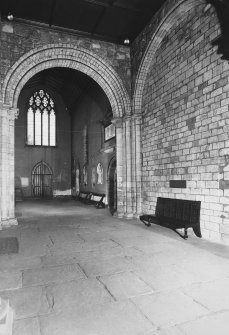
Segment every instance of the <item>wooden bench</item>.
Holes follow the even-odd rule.
[[[88,203],[88,202],[90,198],[90,194],[92,193],[88,192],[80,191],[80,192],[77,198],[78,200],[84,203]]]
[[[182,238],[187,239],[188,237],[187,229],[191,227],[193,230],[196,236],[201,238],[200,219],[200,211],[201,203],[200,201],[196,201],[166,198],[158,197],[156,207],[155,214],[151,215],[144,215],[140,216],[140,220],[147,226],[151,226],[151,223],[158,224],[164,226],[173,230],[181,236]],[[184,235],[180,234],[176,229],[184,228]]]
[[[105,194],[103,194],[92,192],[80,191],[79,195],[78,196],[78,200],[79,200],[84,203],[90,205],[96,205],[94,206],[98,209],[101,208],[105,208],[105,203],[103,202],[105,197]]]
[[[101,208],[105,208],[105,203],[103,201],[105,197],[105,194],[101,194],[92,192],[90,193],[90,197],[88,201],[88,204],[94,204],[97,209]]]

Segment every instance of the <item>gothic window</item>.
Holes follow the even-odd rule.
[[[27,113],[27,145],[34,146],[56,146],[56,119],[55,108],[53,100],[48,93],[41,89],[33,94],[30,98],[29,101]]]

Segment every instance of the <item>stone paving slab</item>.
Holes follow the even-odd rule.
[[[86,280],[81,280],[47,286],[45,290],[46,292],[46,296],[51,303],[54,312],[65,312],[66,310],[70,310],[79,311],[83,308],[97,305],[111,302],[114,300],[111,295],[100,282],[96,279],[88,279]]]
[[[187,335],[181,330],[177,328],[179,327],[174,326],[176,327],[170,327],[165,329],[161,329],[152,333],[151,335]]]
[[[21,236],[19,239],[19,254],[25,256],[42,256],[46,254],[48,246],[48,243],[50,243],[48,236],[47,236],[43,238],[40,237],[40,232],[36,233],[34,237],[25,236]]]
[[[129,262],[127,258],[119,256],[115,257],[113,257],[109,259],[107,258],[103,259],[99,259],[93,258],[86,261],[80,261],[80,266],[86,274],[89,277],[102,276],[100,275],[113,274],[128,271],[134,269],[133,264]]]
[[[84,232],[80,231],[79,233],[78,229],[75,229],[79,235],[82,240],[86,242],[99,242],[109,240],[111,239],[107,232],[100,232],[96,231],[92,232]]]
[[[16,254],[17,255],[1,255],[0,258],[0,269],[3,270],[13,270],[28,269],[41,267],[42,263],[41,262],[41,258],[39,257],[33,257],[20,255]]]
[[[77,264],[70,264],[68,265],[58,266],[46,268],[38,269],[24,270],[23,273],[23,279],[22,283],[23,287],[32,286],[42,285],[46,284],[62,282],[74,280],[78,279],[82,279],[86,278],[85,275]]]
[[[66,228],[64,229],[60,229],[62,230],[56,229],[55,231],[51,231],[48,235],[49,239],[50,239],[52,244],[58,244],[58,246],[62,246],[61,245],[66,243],[67,240],[69,244],[70,243],[80,243],[84,242],[84,239],[78,234],[79,233],[72,230],[72,229],[70,230]]]
[[[226,279],[221,279],[206,283],[198,283],[191,286],[186,287],[182,289],[183,292],[194,300],[206,307],[211,311],[217,312],[224,310],[229,310],[229,278],[224,278]]]
[[[37,317],[35,318],[31,318],[19,320],[16,320],[13,325],[13,335],[41,335],[40,331],[40,327],[38,318]],[[62,335],[64,335],[63,333]]]
[[[0,291],[8,290],[13,289],[17,289],[22,287],[22,272],[20,271],[0,271]]]
[[[19,319],[29,318],[40,315],[49,313],[51,311],[44,287],[39,286],[37,287],[32,287],[15,290],[6,291],[1,293],[1,297],[4,299],[9,299],[10,305],[14,311],[14,317],[16,320]]]
[[[135,273],[150,286],[152,287],[154,291],[169,291],[191,284],[191,281],[186,280],[186,282],[182,276],[181,276],[175,271],[167,267],[163,267],[161,268],[157,266],[159,265],[151,265],[150,267],[142,269],[139,269],[135,270]]]
[[[72,335],[74,334],[85,335],[149,335],[156,328],[129,302],[116,302],[107,304],[91,306],[90,308],[83,308],[79,311],[74,311],[58,314],[54,316],[41,317],[40,319],[42,335],[48,335],[52,334],[59,335]]]
[[[56,245],[54,244],[50,246],[50,251],[52,255],[64,254],[76,252],[80,252],[100,250],[101,251],[112,248],[117,247],[116,243],[110,240],[106,241],[94,242],[71,243],[68,243],[68,241],[65,243],[61,245]]]
[[[55,266],[59,265],[72,264],[80,262],[87,261],[93,259],[98,262],[100,262],[100,259],[109,259],[113,257],[119,256],[124,257],[128,257],[128,259],[131,259],[131,257],[135,257],[137,255],[142,255],[142,252],[134,248],[130,247],[125,248],[118,246],[117,246],[110,248],[106,248],[102,250],[98,250],[81,252],[58,254],[42,256],[41,258],[42,266],[46,267],[49,266]]]
[[[229,249],[191,236],[185,241],[169,229],[158,226],[146,227],[137,220],[122,220],[111,216],[107,210],[97,211],[89,206],[78,205],[74,202],[50,201],[41,206],[29,202],[29,208],[25,203],[18,205],[27,208],[27,213],[23,213],[19,220],[19,226],[5,233],[19,238],[19,254],[14,257],[0,257],[0,282],[3,286],[0,296],[10,299],[11,304],[15,310],[14,335],[144,335],[183,335],[228,334],[229,309],[228,305],[229,257]],[[7,272],[1,279],[1,272]]]
[[[225,259],[210,254],[206,257],[202,258],[201,253],[194,259],[191,254],[188,259],[184,260],[179,264],[175,264],[170,267],[185,279],[183,281],[198,282],[207,282],[211,281],[225,277],[229,277],[229,261]]]
[[[179,328],[183,331],[185,335],[215,335],[217,334],[222,335],[226,335],[228,334],[229,326],[229,311],[225,311],[225,312],[207,316],[208,317],[201,318],[185,324],[184,325],[180,325]]]
[[[146,295],[133,298],[131,299],[135,304],[149,320],[158,327],[164,327],[173,326],[192,320],[209,313],[207,309],[203,307],[184,294],[178,291],[172,291],[174,292],[160,293],[155,293],[150,295]]]
[[[142,295],[153,293],[153,289],[142,280],[135,274],[132,272],[123,272],[125,273],[121,273],[107,276],[103,276],[99,277],[99,279],[105,286],[116,300],[121,300]]]

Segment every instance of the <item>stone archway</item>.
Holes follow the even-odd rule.
[[[14,224],[17,222],[15,218],[14,199],[14,121],[18,114],[17,106],[18,98],[21,91],[26,82],[37,73],[49,68],[56,67],[64,67],[80,71],[84,73],[96,81],[104,91],[110,102],[116,126],[116,132],[117,150],[123,151],[123,123],[122,119],[124,115],[130,115],[131,107],[129,96],[119,76],[110,64],[104,59],[87,50],[83,49],[67,44],[50,44],[33,50],[32,50],[20,58],[12,67],[6,76],[4,82],[0,100],[1,142],[0,161],[1,165],[0,176],[1,193],[0,208],[1,213],[0,220],[0,226]],[[126,201],[123,198],[127,192],[123,192],[123,180],[126,178],[124,174],[126,170],[123,165],[131,164],[131,160],[127,161],[123,161],[123,156],[122,152],[117,152],[118,195],[119,202],[118,211],[119,216],[123,216],[126,212],[122,204]]]
[[[150,39],[143,56],[138,70],[135,82],[133,100],[133,113],[138,115],[142,113],[142,101],[144,86],[149,69],[155,57],[154,57],[163,39],[167,33],[171,30],[173,26],[177,21],[180,18],[191,9],[201,5],[206,4],[206,0],[179,0],[175,1],[171,0],[164,5],[164,9],[160,18],[160,22],[155,28],[155,30],[151,33],[152,37]]]
[[[132,142],[132,177],[133,197],[132,202],[135,209],[135,215],[137,216],[141,213],[142,207],[142,187],[141,176],[142,172],[141,159],[141,133],[142,111],[142,100],[144,87],[149,69],[155,59],[155,55],[164,37],[172,28],[179,18],[182,18],[184,14],[193,8],[200,5],[206,4],[205,0],[168,0],[165,4],[158,16],[154,21],[159,23],[153,26],[152,32],[148,32],[151,36],[142,58],[141,62],[138,69],[135,81],[133,94],[132,137],[134,139]]]

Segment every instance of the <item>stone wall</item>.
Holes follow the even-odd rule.
[[[100,193],[104,193],[108,196],[107,172],[109,163],[111,159],[115,154],[115,140],[111,140],[105,143],[103,129],[103,121],[106,120],[110,113],[110,105],[109,101],[104,93],[98,85],[94,84],[84,95],[72,114],[72,153],[73,163],[75,164],[74,169],[79,169],[80,175],[80,190],[84,191]],[[102,183],[98,183],[97,167],[100,162],[103,168],[103,174]],[[84,183],[83,168],[86,165],[87,173],[87,184]],[[109,118],[112,119],[112,113]],[[86,135],[86,144],[84,137]],[[87,133],[85,134],[85,128]],[[93,170],[94,172],[94,178],[93,175]]]
[[[153,58],[149,62],[148,72],[144,86],[142,109],[143,120],[142,129],[142,146],[143,160],[142,164],[143,200],[143,212],[147,213],[154,212],[157,196],[176,198],[181,198],[201,201],[201,226],[204,238],[229,243],[229,176],[228,172],[229,156],[229,65],[228,61],[222,60],[218,54],[216,48],[212,47],[212,42],[220,33],[220,26],[214,9],[202,3],[185,12],[176,20],[170,23],[170,27],[159,44]],[[170,188],[170,180],[184,180],[188,183],[186,188]]]
[[[152,18],[150,22],[142,31],[133,42],[131,45],[130,51],[132,64],[132,86],[134,89],[135,80],[142,60],[144,55],[147,51],[148,46],[153,36],[157,33],[159,26],[163,24],[163,20],[165,20],[166,16],[169,16],[170,12],[172,12],[176,6],[183,2],[182,0],[167,0],[157,13]],[[131,93],[134,93],[133,89]]]
[[[30,146],[26,145],[27,119],[27,115],[28,101],[32,94],[42,88],[41,86],[29,88],[28,87],[21,92],[18,103],[19,113],[18,117],[15,121],[15,187],[21,187],[23,196],[24,197],[29,197],[33,196],[32,185],[32,171],[36,164],[43,161],[50,167],[53,173],[52,182],[53,195],[59,195],[63,194],[67,195],[71,195],[71,138],[70,117],[63,100],[60,95],[43,85],[42,87],[52,98],[55,104],[56,122],[56,139],[57,143],[56,147],[48,147]],[[23,186],[21,182],[22,178],[27,181],[28,184]]]
[[[69,44],[75,47],[83,48],[91,51],[102,58],[107,60],[112,67],[116,70],[123,82],[127,91],[130,92],[130,60],[129,47],[114,44],[106,42],[83,37],[76,34],[72,34],[62,31],[49,28],[16,22],[9,22],[3,21],[1,24],[0,41],[1,45],[0,52],[0,79],[1,88],[4,79],[8,71],[17,60],[26,53],[33,49],[47,45],[60,43]]]

